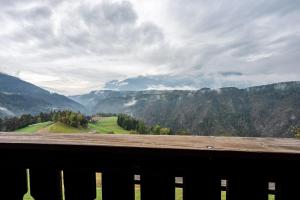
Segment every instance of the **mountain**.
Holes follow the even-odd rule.
[[[134,77],[123,80],[114,80],[106,83],[104,87],[105,90],[130,91],[156,90],[194,90],[206,87],[211,88],[216,88],[223,87],[232,86],[240,88],[244,88],[253,85],[253,84],[247,81],[243,81],[243,74],[236,72],[219,72],[221,73],[191,75],[187,76],[181,75],[164,75],[142,76]]]
[[[6,74],[0,73],[0,117],[9,116],[15,116],[27,113],[34,114],[41,112],[48,112],[54,110],[64,109],[68,109],[76,111],[80,111],[84,112],[85,110],[83,106],[65,96],[50,92],[41,88],[17,78]]]
[[[245,136],[284,137],[293,136],[291,131],[293,127],[300,127],[300,82],[287,82],[241,89],[231,87],[216,89],[203,88],[203,89],[191,91],[185,90],[161,91],[150,90],[146,91],[95,91],[85,95],[73,96],[72,99],[86,106],[90,113],[104,112],[109,113],[126,113],[144,121],[149,125],[159,124],[163,126],[172,128],[176,132],[188,132],[197,135],[222,135]]]

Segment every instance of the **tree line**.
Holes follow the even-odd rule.
[[[75,112],[66,110],[64,111],[58,111],[53,113],[52,120],[54,122],[60,122],[73,127],[78,128],[85,128],[88,126],[88,122],[90,119],[79,112]]]
[[[117,123],[118,125],[126,130],[133,131],[140,134],[147,134],[166,135],[171,135],[172,133],[171,129],[169,128],[162,127],[159,125],[158,124],[153,126],[147,126],[143,121],[139,120],[136,119],[128,115],[124,114],[118,114]]]
[[[17,130],[18,129],[23,128],[27,126],[32,124],[44,122],[51,121],[53,113],[40,113],[39,115],[35,115],[35,116],[29,114],[25,114],[18,117],[6,118],[8,117],[6,117],[2,119],[0,117],[0,131],[8,132]]]
[[[18,117],[6,118],[8,117],[6,117],[2,119],[0,117],[0,131],[7,132],[9,132],[17,130],[33,124],[51,121],[56,122],[60,122],[76,128],[82,127],[85,128],[88,126],[88,122],[90,118],[85,116],[82,114],[78,112],[66,111],[53,111],[55,112],[45,113],[41,113],[37,115],[25,114]]]

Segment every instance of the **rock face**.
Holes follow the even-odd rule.
[[[36,114],[40,112],[48,112],[54,110],[64,109],[68,109],[78,111],[84,111],[84,107],[78,103],[64,96],[55,93],[51,93],[41,88],[27,82],[21,80],[15,77],[0,73],[0,117],[8,116],[15,116],[23,114]]]
[[[118,113],[126,113],[143,120],[150,125],[159,124],[163,126],[172,128],[176,132],[187,132],[196,135],[223,135],[246,136],[283,137],[287,137],[292,136],[291,128],[296,126],[300,127],[300,82],[288,82],[284,83],[253,87],[245,89],[229,88],[222,88],[217,90],[213,90],[206,88],[194,91],[184,91],[180,90],[168,91],[95,91],[85,95],[71,97],[76,101],[86,106],[87,110],[91,113],[103,112]]]

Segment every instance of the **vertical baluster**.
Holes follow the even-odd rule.
[[[282,177],[276,182],[275,191],[275,196],[276,200],[299,200],[300,198],[300,191],[299,193],[300,185],[300,179],[299,174],[298,176],[296,171],[295,174],[291,175],[287,175]]]
[[[240,174],[236,174],[229,177],[227,189],[227,200],[268,200],[268,181],[261,177],[263,175],[261,174],[249,174],[245,175]],[[246,171],[245,169],[245,173],[250,173]]]
[[[61,171],[56,169],[44,169],[40,168],[42,169],[30,169],[30,186],[31,194],[34,198],[36,200],[61,200],[62,198],[61,174]]]
[[[87,169],[66,169],[68,170],[64,170],[64,178],[65,198],[67,200],[94,200],[96,197],[96,175],[95,171]]]
[[[132,173],[124,171],[125,170],[119,171],[115,170],[113,171],[104,171],[102,174],[102,194],[103,200],[134,200],[134,177]]]
[[[175,177],[167,174],[161,173],[154,173],[156,172],[150,173],[149,172],[141,174],[141,200],[174,200],[175,198]]]
[[[184,176],[183,183],[183,199],[186,200],[220,200],[221,190],[221,180],[215,174],[207,173],[206,174],[204,170],[200,175],[201,170],[199,170]]]
[[[22,200],[24,195],[27,191],[27,182],[26,169],[8,168],[1,168],[0,179],[0,193],[1,199],[5,199],[10,200],[8,199],[18,200]]]

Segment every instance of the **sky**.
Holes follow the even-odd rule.
[[[300,80],[300,1],[295,0],[188,0],[42,0],[0,0],[0,71],[20,78],[50,90],[65,94],[80,94],[102,88],[108,81],[125,79],[130,77],[155,75],[198,76],[217,76],[221,73],[233,73],[240,74],[236,80],[248,81],[255,85],[274,82]]]

